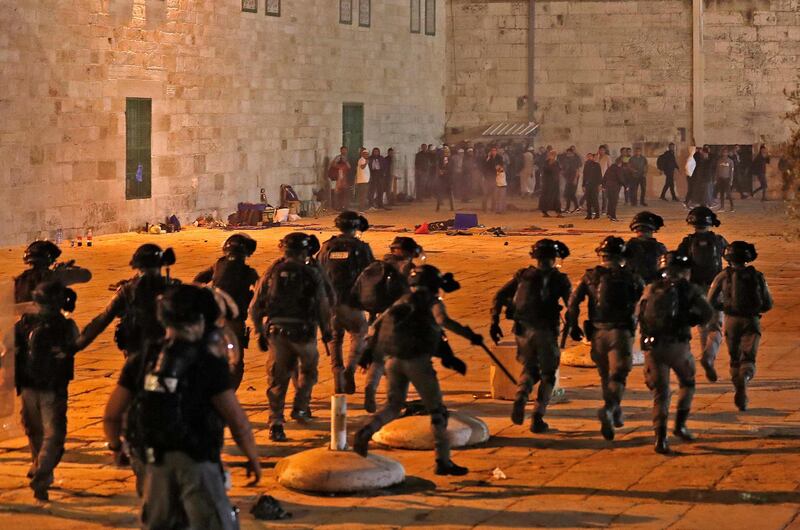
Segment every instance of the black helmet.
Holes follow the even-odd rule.
[[[249,257],[256,251],[257,243],[253,238],[246,234],[238,233],[229,237],[225,242],[222,248],[223,252],[227,255],[242,256]]]
[[[176,260],[175,254],[172,248],[168,248],[163,250],[157,245],[149,243],[141,246],[136,250],[130,262],[130,266],[135,269],[160,268],[164,266],[170,266],[174,264]]]
[[[678,269],[689,270],[692,266],[692,261],[689,256],[677,251],[671,251],[664,254],[659,258],[659,270],[672,269]]]
[[[189,284],[180,284],[170,289],[158,298],[157,315],[160,322],[166,326],[175,326],[197,322],[202,315],[207,323],[213,323],[220,317],[220,308],[211,289]]]
[[[316,235],[310,234],[308,235],[309,243],[308,250],[309,256],[313,256],[317,254],[321,247],[319,240]]]
[[[656,232],[665,225],[662,217],[654,213],[647,211],[643,211],[636,214],[630,224],[630,229],[633,231],[643,228]]]
[[[626,246],[625,242],[622,238],[614,236],[607,236],[595,250],[597,254],[603,255],[624,256],[626,251]]]
[[[368,230],[369,226],[367,219],[363,216],[353,211],[343,211],[335,218],[335,225],[339,230],[344,231],[355,230],[364,232]]]
[[[566,245],[560,241],[548,239],[541,239],[533,245],[530,252],[530,256],[536,259],[564,259],[570,255],[570,251]]]
[[[697,206],[688,213],[686,220],[687,224],[698,227],[699,226],[704,226],[708,227],[710,226],[717,227],[721,224],[716,214],[710,209],[704,206]]]
[[[309,256],[311,253],[312,245],[312,241],[316,241],[316,247],[319,248],[319,243],[316,236],[310,236],[307,234],[300,232],[293,232],[284,236],[279,243],[279,247],[285,251],[290,251],[294,252],[305,251],[309,252]]]
[[[424,288],[433,293],[437,293],[440,289],[447,293],[454,292],[460,288],[460,284],[456,281],[451,273],[442,274],[439,269],[431,265],[422,265],[414,267],[409,276],[409,286],[413,288]]]
[[[753,244],[743,241],[734,241],[726,247],[723,253],[723,257],[726,261],[736,263],[746,263],[754,261],[758,255],[755,247]]]
[[[405,253],[412,255],[415,258],[419,257],[423,251],[422,247],[411,237],[399,236],[394,238],[394,239],[390,245],[390,249],[400,248]]]
[[[77,298],[77,294],[71,289],[65,286],[59,281],[52,280],[44,282],[38,284],[32,293],[32,299],[36,304],[70,312],[74,311]]]
[[[57,245],[49,241],[33,241],[26,249],[23,256],[23,260],[25,264],[41,264],[52,265],[61,254],[61,251]]]

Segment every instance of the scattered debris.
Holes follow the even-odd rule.
[[[291,513],[285,511],[278,500],[271,496],[266,494],[260,494],[255,504],[249,512],[258,520],[280,520],[292,517]]]
[[[500,227],[499,226],[497,227],[493,227],[486,230],[485,233],[491,234],[497,237],[502,237],[508,234]]]
[[[560,228],[574,228],[574,224],[570,223],[566,224],[563,224],[557,226]]]
[[[492,471],[492,475],[494,479],[501,480],[507,479],[507,477],[505,473],[498,467],[497,467]]]

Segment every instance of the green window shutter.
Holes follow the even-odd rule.
[[[364,108],[362,103],[344,103],[342,111],[342,123],[343,139],[342,144],[348,148],[348,153],[351,163],[359,158],[359,149],[363,146],[364,138]]]
[[[145,98],[126,98],[126,200],[151,198],[151,163],[152,159],[151,146],[152,100]]]

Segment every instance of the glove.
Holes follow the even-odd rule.
[[[466,328],[468,329],[470,334],[468,338],[468,339],[472,345],[480,345],[484,343],[484,341],[483,336],[479,334],[474,332],[471,328]]]
[[[498,322],[495,322],[491,325],[489,333],[491,338],[495,344],[498,344],[500,340],[504,335],[500,326]]]
[[[269,348],[268,340],[265,334],[258,334],[257,340],[259,348],[262,352],[266,352],[270,349]]]
[[[570,331],[570,336],[574,341],[579,342],[584,338],[584,334],[580,327],[576,325],[572,325]]]
[[[467,365],[461,360],[454,356],[442,358],[442,365],[446,368],[453,370],[462,375],[466,375],[467,369]]]

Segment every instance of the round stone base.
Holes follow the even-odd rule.
[[[289,488],[304,491],[322,493],[352,493],[389,487],[402,483],[406,477],[403,466],[395,460],[380,455],[372,454],[365,458],[351,451],[333,451],[325,447],[305,451],[285,458],[278,462],[275,469],[279,484]]]
[[[426,415],[419,416],[408,416],[394,421],[387,425],[373,436],[373,441],[389,447],[414,450],[432,450],[435,444],[430,422],[430,417]],[[488,426],[480,419],[465,413],[451,411],[448,423],[448,434],[452,448],[466,447],[486,442],[490,436]]]

